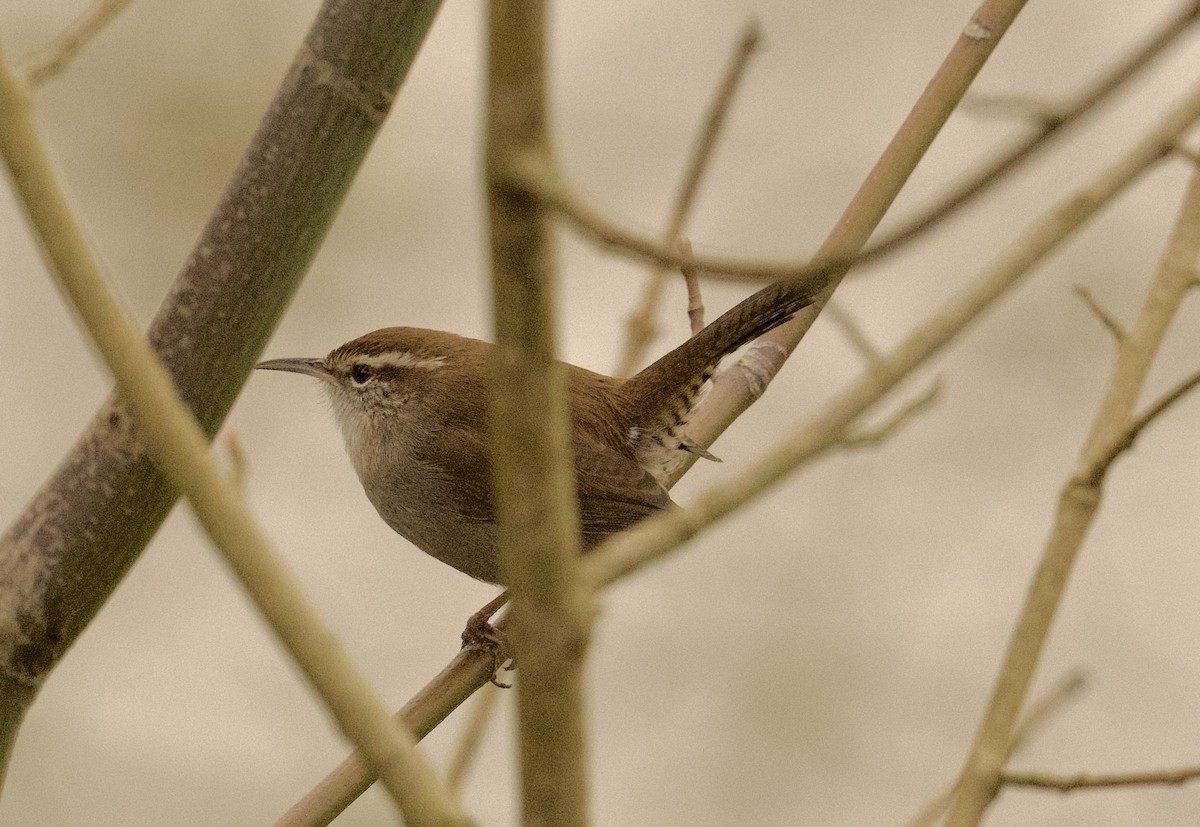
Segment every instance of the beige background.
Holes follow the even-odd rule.
[[[603,595],[589,677],[596,825],[897,825],[950,778],[972,737],[1056,500],[1108,377],[1112,342],[1069,290],[1083,282],[1122,320],[1135,313],[1186,181],[1186,164],[1175,160],[1142,181],[936,363],[948,386],[943,402],[881,449],[824,459],[675,557]],[[768,37],[737,106],[690,234],[699,249],[785,255],[814,249],[973,10],[973,0],[905,2],[561,3],[554,26],[556,146],[563,164],[595,202],[643,230],[658,232],[692,133],[743,19],[756,14]],[[268,824],[342,756],[345,748],[181,507],[50,681],[27,719],[0,807],[0,823],[17,825]],[[37,96],[39,122],[124,305],[143,325],[151,316],[201,227],[318,4],[139,1],[68,73]],[[1033,744],[1017,765],[1063,771],[1140,769],[1200,762],[1198,498],[1200,401],[1193,397],[1147,435],[1114,473],[1039,674],[1041,688],[1076,665],[1090,670],[1093,688]],[[374,327],[402,323],[488,335],[478,167],[482,12],[478,3],[448,2],[386,128],[267,355],[315,355]],[[250,457],[249,499],[283,556],[390,705],[399,705],[452,656],[464,618],[494,592],[416,552],[386,528],[361,494],[317,387],[296,377],[254,375],[228,422]],[[1097,119],[932,239],[846,286],[839,295],[881,345],[897,341],[1049,205],[1117,156],[1197,74],[1200,45],[1194,35]],[[0,518],[15,516],[66,450],[111,385],[52,288],[6,191],[0,194],[0,457]],[[1065,97],[1134,44],[1175,2],[1033,2],[979,80],[978,90]],[[715,446],[725,465],[702,465],[675,491],[679,500],[735,471],[862,368],[840,335],[822,321],[765,399]],[[567,359],[610,370],[642,270],[563,236],[563,345]],[[989,824],[1195,824],[1200,783],[1183,788],[1077,795],[1006,792]],[[1020,131],[1013,124],[954,118],[896,208],[904,214]],[[516,823],[508,720],[488,740],[465,800],[484,825]],[[11,0],[0,8],[0,36],[10,61],[47,41],[81,5],[53,0]],[[1200,338],[1194,297],[1178,322],[1151,381],[1157,391],[1196,367]],[[384,798],[373,790],[339,824],[391,824]],[[457,715],[428,740],[428,754],[442,763],[460,725]],[[714,315],[745,291],[714,285],[705,295]],[[671,341],[685,334],[681,289],[669,308]]]

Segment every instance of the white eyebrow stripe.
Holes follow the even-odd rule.
[[[356,357],[353,362],[375,367],[387,367],[408,369],[435,370],[447,363],[445,357],[434,357],[422,358],[405,351],[393,351],[374,355],[367,355]]]

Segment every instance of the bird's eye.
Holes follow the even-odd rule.
[[[350,371],[350,375],[353,382],[358,385],[363,385],[372,378],[372,370],[370,366],[362,363],[358,363],[353,365]]]

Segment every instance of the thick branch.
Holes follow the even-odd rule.
[[[372,140],[440,4],[434,0],[327,0],[212,218],[150,328],[149,339],[207,435],[216,432],[302,276]],[[120,401],[106,403],[57,471],[0,540],[0,684],[24,684],[34,691],[106,600],[165,517],[178,495],[148,458]]]
[[[208,451],[206,437],[179,398],[164,368],[115,302],[68,207],[34,129],[27,102],[0,57],[0,151],[13,179],[14,187],[50,269],[112,373],[158,466],[185,493],[202,525],[263,616],[348,738],[368,759],[410,825],[468,825],[431,767],[420,757],[411,734],[394,724],[364,677],[308,603],[253,519],[234,485],[228,483]]]

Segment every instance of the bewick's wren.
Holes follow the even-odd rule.
[[[487,385],[491,344],[441,331],[398,327],[378,330],[342,345],[323,358],[272,359],[256,367],[306,374],[323,380],[351,459],[369,500],[390,527],[432,556],[473,577],[493,583],[501,582],[491,489],[487,419]],[[820,285],[783,281],[770,285],[734,307],[689,340],[629,379],[614,378],[568,365],[568,389],[577,490],[584,549],[656,512],[673,506],[663,483],[689,452],[712,458],[704,449],[681,435],[701,389],[723,356],[782,323],[810,302]]]

